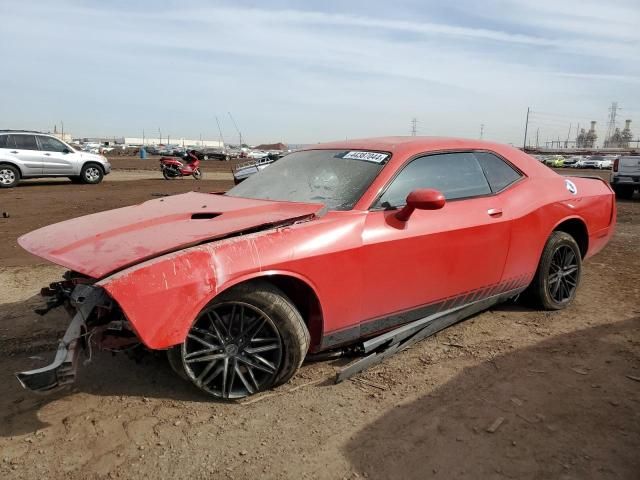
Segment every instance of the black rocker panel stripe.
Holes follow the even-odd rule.
[[[341,330],[328,333],[322,339],[320,350],[329,349],[341,345],[353,342],[361,338],[405,324],[448,309],[465,305],[510,291],[523,290],[528,284],[532,274],[526,274],[515,277],[508,278],[499,283],[488,285],[478,289],[461,293],[455,296],[444,298],[435,302],[413,309],[365,321],[358,325]]]

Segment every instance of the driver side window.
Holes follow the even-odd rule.
[[[404,168],[391,183],[375,205],[382,208],[399,207],[405,205],[407,196],[411,191],[421,188],[432,188],[441,191],[447,200],[479,196],[491,194],[491,190],[481,167],[473,153],[447,153],[429,155],[415,159]]]
[[[38,141],[40,145],[40,150],[44,151],[61,153],[68,149],[67,146],[60,141],[54,138],[45,136],[38,136]]]

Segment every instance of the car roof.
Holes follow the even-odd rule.
[[[507,159],[516,167],[529,176],[548,176],[555,173],[531,156],[512,146],[494,142],[479,140],[449,137],[411,136],[390,136],[386,137],[369,138],[339,141],[308,146],[302,150],[327,149],[334,149],[369,150],[390,152],[393,156],[388,165],[393,169],[397,168],[409,158],[422,153],[429,153],[453,151],[486,150],[497,154]]]
[[[25,130],[18,130],[4,129],[0,129],[0,134],[6,133],[17,134],[35,134],[46,135],[50,135],[52,134],[44,133],[39,131]]]

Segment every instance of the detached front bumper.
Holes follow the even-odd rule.
[[[75,380],[79,352],[85,343],[84,338],[88,331],[86,323],[96,306],[102,306],[111,302],[104,290],[96,286],[85,284],[77,284],[69,296],[69,302],[76,312],[64,336],[60,342],[53,362],[46,367],[18,373],[16,375],[22,386],[27,389],[37,392],[45,392],[53,390],[71,383]]]

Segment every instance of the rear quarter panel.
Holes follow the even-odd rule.
[[[566,178],[559,176],[532,177],[503,193],[503,198],[513,222],[511,247],[508,255],[503,278],[527,273],[530,281],[533,278],[544,246],[551,233],[565,220],[578,219],[585,223],[589,239],[589,244],[586,257],[590,257],[602,249],[612,235],[615,222],[615,201],[612,191],[603,180],[587,178],[567,178],[578,188],[574,195],[567,187]]]

